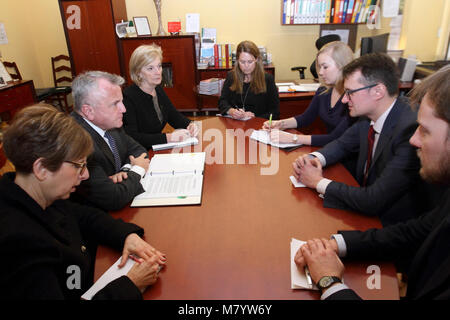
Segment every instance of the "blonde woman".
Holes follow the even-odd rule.
[[[233,69],[228,74],[223,86],[220,99],[218,103],[220,112],[225,115],[227,114],[236,119],[240,119],[246,117],[259,117],[269,119],[271,113],[274,120],[279,118],[279,102],[278,91],[275,84],[273,76],[264,72],[264,68],[260,52],[257,46],[252,41],[243,41],[237,46],[236,55],[236,62]]]
[[[317,53],[316,66],[322,86],[318,89],[309,106],[303,114],[290,118],[272,122],[271,128],[267,120],[263,125],[263,129],[271,130],[270,134],[272,141],[287,143],[294,142],[300,143],[306,145],[323,146],[337,138],[351,125],[352,121],[348,113],[347,104],[342,103],[341,99],[344,93],[342,77],[342,71],[343,67],[353,60],[353,51],[344,43],[339,41],[335,41],[327,44]],[[327,130],[327,134],[313,135],[301,135],[299,134],[292,136],[280,130],[291,128],[301,128],[309,125],[318,117],[325,123]]]
[[[150,45],[142,45],[135,49],[131,56],[129,66],[130,76],[134,84],[123,90],[123,102],[127,110],[124,116],[124,128],[127,133],[147,149],[151,149],[152,145],[170,142],[181,141],[198,134],[198,126],[178,111],[173,105],[161,86],[162,76],[162,61],[163,57],[161,48],[155,44]],[[176,130],[171,133],[160,133],[168,122]]]

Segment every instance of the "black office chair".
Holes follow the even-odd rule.
[[[317,49],[318,50],[319,50],[326,44],[330,42],[336,41],[340,41],[341,39],[339,35],[335,34],[329,34],[331,35],[326,35],[321,37],[316,40],[315,45]],[[305,76],[304,71],[307,67],[302,66],[299,66],[291,68],[292,71],[299,71],[300,80],[301,79],[305,79]],[[310,71],[314,78],[317,79],[318,75],[316,69],[316,60],[314,60],[311,65],[310,67]]]

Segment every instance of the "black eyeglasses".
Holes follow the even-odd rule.
[[[347,99],[351,99],[351,95],[356,92],[361,91],[367,89],[369,89],[379,84],[377,83],[375,84],[373,84],[363,87],[351,90],[345,89],[344,91],[344,95],[345,95],[349,98]]]
[[[63,161],[69,163],[75,166],[76,168],[81,169],[79,174],[80,174],[81,177],[84,173],[87,167],[87,162],[81,162],[83,163],[73,161],[65,160],[67,161]]]

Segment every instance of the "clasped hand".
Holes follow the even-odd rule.
[[[335,276],[341,279],[345,269],[343,264],[337,255],[338,249],[336,241],[333,239],[329,240],[321,238],[323,239],[313,239],[306,242],[297,252],[294,258],[295,263],[301,271],[307,265],[310,272],[312,280],[316,283],[324,276]]]
[[[122,268],[125,264],[130,255],[134,256],[136,261],[135,265],[130,270],[127,275],[134,284],[141,290],[157,281],[160,268],[166,263],[166,256],[154,248],[148,243],[139,237],[137,234],[134,233],[127,236],[124,245],[121,261],[118,268]]]
[[[236,108],[230,108],[228,112],[234,119],[240,119],[248,117],[250,118],[254,118],[255,116],[254,112],[246,111],[244,109]]]
[[[305,185],[310,188],[315,188],[321,179],[323,179],[322,166],[319,160],[315,157],[311,158],[311,155],[304,155],[297,158],[293,164],[293,170],[294,168],[293,175],[297,180]]]

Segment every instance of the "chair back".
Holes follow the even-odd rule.
[[[7,70],[13,80],[22,80],[22,77],[17,66],[15,62],[11,62],[3,61],[3,64]]]
[[[70,58],[65,55],[59,55],[55,57],[51,57],[53,77],[55,87],[65,86],[70,86],[74,76],[71,66]]]

